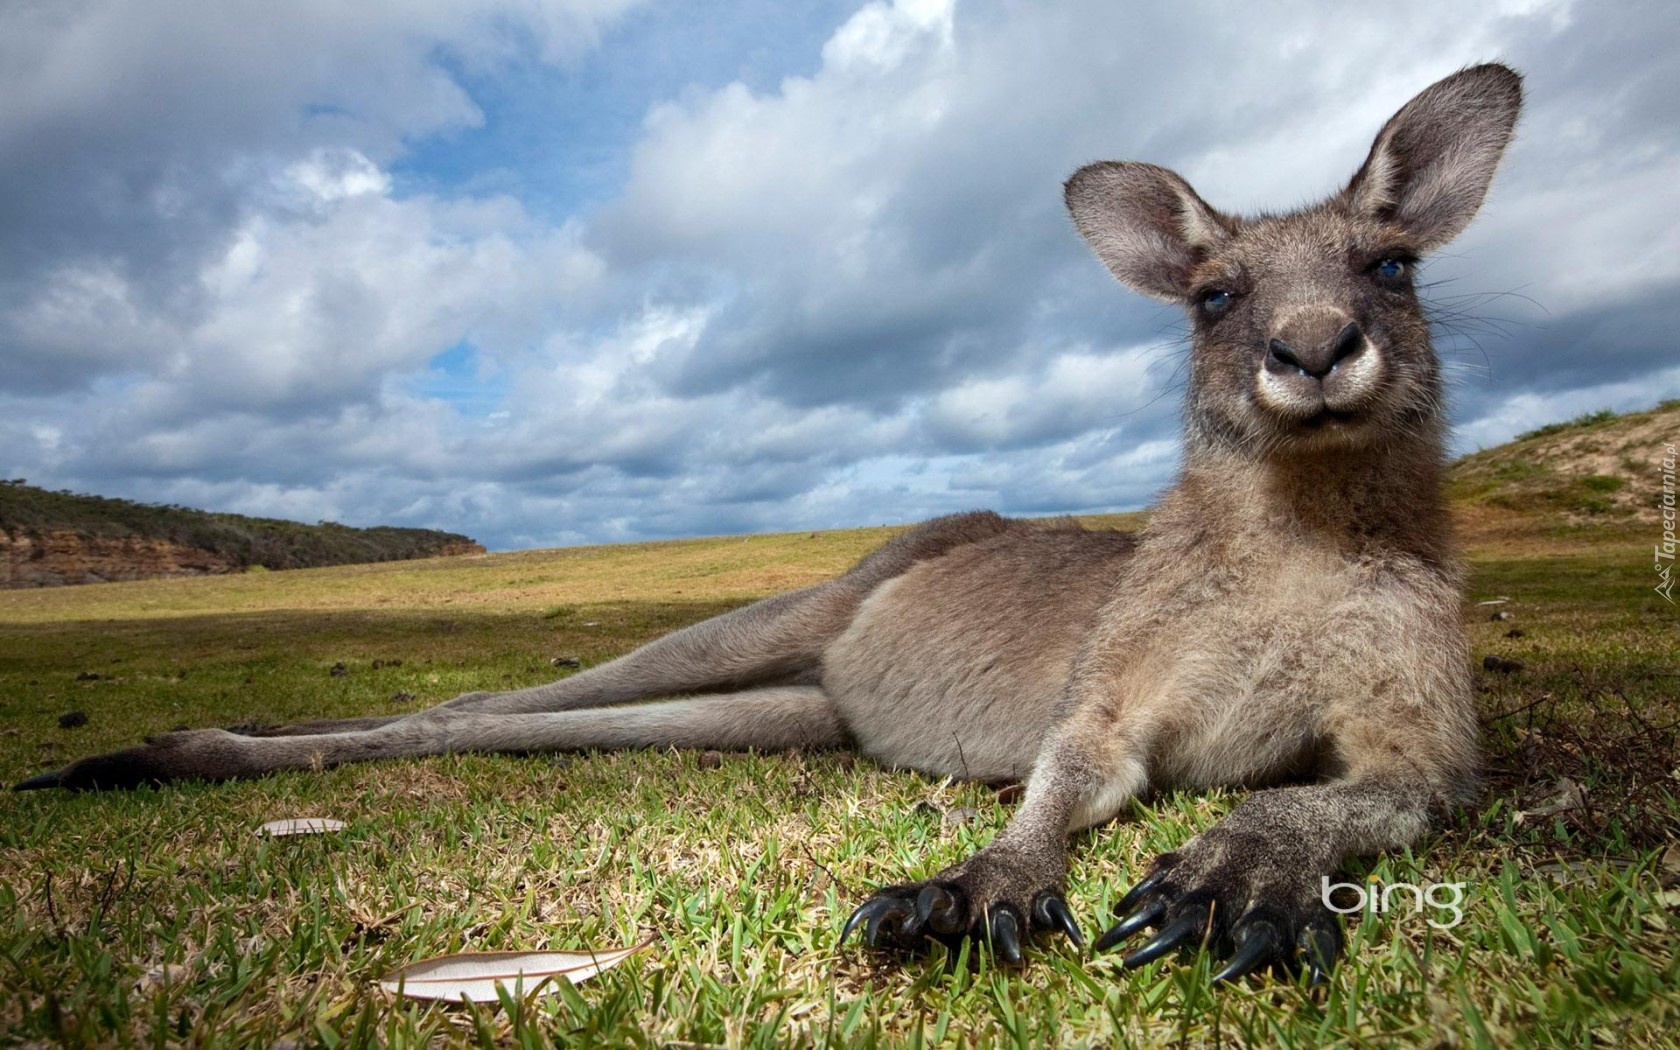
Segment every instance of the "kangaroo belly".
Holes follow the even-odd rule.
[[[878,587],[862,604],[850,627],[824,651],[823,686],[862,752],[882,764],[969,779],[997,781],[1027,777],[1065,689],[1075,657],[1134,545],[1126,534],[1046,526],[970,544],[918,564]]]

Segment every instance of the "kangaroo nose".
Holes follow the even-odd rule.
[[[1333,339],[1318,346],[1306,349],[1298,348],[1279,338],[1270,338],[1265,366],[1271,371],[1278,373],[1300,372],[1317,379],[1322,379],[1338,365],[1359,355],[1364,350],[1365,342],[1362,331],[1357,323],[1349,322]]]

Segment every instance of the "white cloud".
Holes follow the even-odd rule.
[[[305,406],[318,415],[371,398],[386,376],[422,369],[432,357],[463,341],[475,342],[488,354],[517,354],[551,322],[559,303],[587,298],[600,279],[600,264],[578,245],[573,228],[549,229],[533,223],[512,200],[448,202],[425,197],[392,200],[385,173],[366,163],[334,173],[311,161],[287,173],[312,193],[309,211],[254,213],[241,221],[222,255],[208,260],[198,280],[202,294],[193,315],[170,329],[170,353],[136,392],[136,401],[159,419],[237,411],[295,411]]]
[[[142,5],[113,0],[64,0],[48,4],[10,4],[0,14],[0,153],[42,135],[115,133],[123,142],[169,140],[197,147],[210,141],[273,144],[277,136],[330,128],[383,154],[407,137],[478,123],[484,115],[459,83],[435,61],[438,48],[448,49],[468,66],[492,70],[515,48],[514,35],[529,35],[547,61],[563,61],[596,42],[602,30],[633,5],[633,0],[480,0],[299,0],[281,5],[251,0],[150,0]]]
[[[369,159],[353,149],[316,149],[307,158],[290,165],[285,171],[285,180],[303,189],[321,202],[335,202],[345,198],[367,194],[386,196],[391,188],[391,181],[388,175]]]
[[[1150,371],[1154,347],[1140,347],[1122,351],[1082,349],[1055,355],[1035,374],[975,379],[947,388],[933,398],[926,420],[943,445],[972,448],[993,448],[1045,443],[1046,439],[1117,427],[1126,416],[1149,403],[1154,396]]]

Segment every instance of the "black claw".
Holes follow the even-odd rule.
[[[1084,937],[1071,911],[1063,898],[1056,893],[1043,893],[1034,901],[1033,912],[1034,924],[1041,929],[1057,930],[1065,934],[1076,947],[1084,947]]]
[[[908,901],[888,896],[876,896],[867,901],[853,912],[842,931],[840,943],[844,943],[854,928],[862,923],[864,943],[870,947],[879,947],[882,942],[883,925],[890,919],[896,919],[899,927],[906,919],[913,918],[913,912]]]
[[[1309,986],[1316,986],[1326,983],[1344,946],[1344,938],[1339,925],[1332,919],[1310,921],[1302,930],[1298,940],[1298,945],[1306,958]]]
[[[37,775],[14,784],[11,790],[18,791],[44,790],[60,787],[60,771],[56,770],[51,772]]]
[[[1145,900],[1112,927],[1095,943],[1094,950],[1098,952],[1106,951],[1123,941],[1137,931],[1158,921],[1164,914],[1167,908],[1166,902],[1159,899]]]
[[[990,918],[989,932],[993,950],[997,957],[1010,964],[1020,964],[1023,958],[1020,946],[1020,926],[1016,916],[1012,910],[1005,908],[999,908],[992,911]]]
[[[1158,887],[1166,878],[1167,870],[1162,866],[1131,887],[1114,907],[1114,915],[1123,915],[1133,909],[1143,896]]]
[[[940,936],[950,936],[960,933],[965,925],[965,909],[956,894],[940,885],[930,883],[923,888],[916,898],[914,921],[917,928],[925,927],[934,934]]]
[[[1252,972],[1268,960],[1274,957],[1283,938],[1273,923],[1263,920],[1254,920],[1239,926],[1233,935],[1236,949],[1224,966],[1210,977],[1211,983],[1219,983],[1240,977]]]
[[[866,923],[864,932],[868,944],[873,948],[890,942],[898,946],[906,946],[913,942],[906,934],[906,927],[914,917],[913,905],[908,900],[889,898],[885,906]]]
[[[1208,916],[1205,912],[1197,911],[1178,918],[1138,948],[1122,958],[1122,965],[1128,968],[1134,968],[1150,962],[1199,937],[1207,924]]]
[[[1024,960],[1023,941],[1029,941],[1034,933],[1041,930],[1064,934],[1077,946],[1083,947],[1084,938],[1060,890],[1044,890],[1033,896],[1029,907],[1000,901],[976,901],[970,889],[962,881],[943,879],[914,884],[888,886],[878,889],[849,915],[840,932],[837,946],[846,944],[856,929],[867,947],[911,952],[925,947],[931,939],[954,949],[966,941],[986,941],[998,965],[1021,965]]]
[[[852,912],[844,925],[838,941],[838,945],[844,945],[855,928],[864,921],[878,903],[874,898],[862,904]]]

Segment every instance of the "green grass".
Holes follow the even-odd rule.
[[[1668,1046],[1678,1022],[1677,901],[1660,856],[1680,835],[1675,776],[1680,615],[1650,590],[1648,537],[1632,526],[1565,530],[1538,520],[1522,527],[1471,528],[1473,581],[1466,608],[1476,652],[1522,662],[1520,671],[1480,673],[1491,775],[1487,802],[1411,851],[1355,866],[1353,879],[1469,882],[1464,924],[1438,931],[1416,915],[1365,915],[1350,923],[1351,952],[1326,994],[1259,980],[1211,994],[1205,961],[1192,958],[1130,972],[1057,943],[1043,945],[1024,972],[995,969],[984,952],[895,962],[835,942],[841,922],[873,886],[929,874],[982,846],[1010,815],[992,790],[886,771],[840,754],[732,755],[715,765],[692,753],[612,753],[554,759],[468,756],[358,766],[232,784],[93,796],[35,793],[0,797],[0,1044],[141,1045],[536,1044],[873,1045]],[[0,779],[7,782],[163,728],[419,709],[465,690],[529,685],[554,677],[557,656],[597,663],[676,626],[839,571],[888,533],[858,529],[0,594]],[[655,946],[614,971],[511,1011],[392,1002],[374,981],[404,962],[449,951],[622,945],[653,933]],[[1150,857],[1220,819],[1240,793],[1167,794],[1073,843],[1070,900],[1091,934]],[[349,822],[343,834],[287,840],[258,839],[262,821],[313,814]],[[1550,800],[1564,776],[1584,786],[1587,806],[1542,818],[1517,816]],[[82,728],[57,727],[69,710],[89,716]],[[941,818],[959,806],[979,812],[971,823]]]
[[[1520,441],[1532,438],[1549,436],[1570,431],[1589,429],[1616,422],[1621,416],[1613,410],[1606,408],[1586,413],[1569,420],[1553,423],[1519,434],[1515,440]]]

